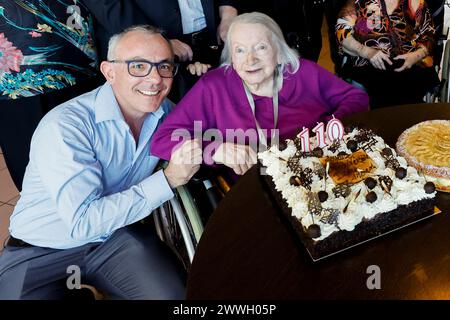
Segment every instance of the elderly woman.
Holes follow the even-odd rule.
[[[289,48],[278,25],[269,16],[255,12],[241,15],[235,18],[230,27],[222,54],[223,67],[207,72],[179,103],[156,132],[151,149],[151,153],[164,159],[170,159],[172,151],[178,146],[180,135],[183,139],[202,138],[204,159],[207,164],[217,163],[230,167],[240,176],[256,163],[255,143],[266,145],[275,138],[284,139],[293,137],[300,127],[314,127],[318,121],[326,120],[333,115],[338,118],[368,109],[368,97],[363,91],[348,84],[314,63],[307,60],[299,59],[295,51]]]
[[[342,76],[363,85],[369,95],[371,108],[376,108],[388,106],[423,102],[423,98],[426,92],[434,88],[439,82],[437,75],[433,67],[433,53],[435,42],[435,30],[432,18],[424,0],[348,0],[347,4],[341,10],[336,27],[336,31],[342,54],[346,62],[342,69]]]

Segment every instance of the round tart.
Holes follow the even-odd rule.
[[[450,192],[450,120],[431,120],[419,123],[404,131],[400,136],[396,145],[398,153],[406,159],[409,164],[426,175],[428,180],[433,182],[438,190]]]

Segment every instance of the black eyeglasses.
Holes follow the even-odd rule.
[[[108,62],[117,63],[126,63],[128,68],[128,72],[131,76],[138,77],[145,77],[151,73],[153,66],[155,66],[159,75],[163,78],[173,78],[176,74],[178,70],[178,64],[170,62],[165,61],[159,62],[152,62],[145,60],[111,60]]]

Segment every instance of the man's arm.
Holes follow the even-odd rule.
[[[33,139],[32,148],[30,155],[32,163],[36,166],[42,183],[49,193],[54,202],[57,211],[67,226],[71,237],[77,240],[84,240],[91,241],[110,234],[121,227],[134,223],[149,215],[151,211],[174,196],[162,170],[158,171],[130,188],[111,194],[105,194],[104,185],[111,177],[105,177],[103,169],[93,149],[93,130],[89,127],[89,123],[81,123],[74,115],[69,121],[66,117],[49,122],[37,130]]]

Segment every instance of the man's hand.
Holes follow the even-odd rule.
[[[427,53],[426,49],[421,48],[413,52],[410,52],[405,54],[399,55],[392,59],[396,60],[403,59],[405,60],[403,64],[400,68],[395,69],[394,71],[399,72],[409,69],[418,62],[422,60],[422,59],[426,57]]]
[[[380,50],[375,49],[371,48],[372,49],[370,53],[368,54],[368,58],[370,62],[373,66],[374,67],[381,70],[386,70],[385,66],[385,62],[386,62],[390,65],[392,65],[392,61],[390,59],[389,55]]]
[[[172,153],[171,158],[167,167],[164,171],[167,180],[171,188],[175,188],[179,186],[187,183],[191,178],[199,169],[202,162],[202,150],[201,146],[200,141],[196,140],[188,140],[182,144],[182,146],[177,149]]]
[[[174,52],[174,54],[178,57],[181,62],[187,61],[191,61],[193,57],[193,52],[190,46],[187,44],[177,39],[171,39],[170,41],[172,45]]]
[[[236,174],[242,175],[254,165],[257,161],[257,156],[255,151],[251,147],[244,145],[239,145],[227,142],[220,145],[215,153],[212,158],[216,163],[220,163],[225,165],[233,169]]]
[[[233,18],[237,16],[237,11],[234,7],[230,6],[220,6],[219,9],[219,15],[221,19],[221,21],[218,27],[217,32],[217,40],[219,44],[224,43],[228,32],[228,30],[233,19]]]
[[[189,64],[187,67],[187,68],[192,75],[195,75],[200,76],[208,71],[209,68],[211,68],[211,65],[209,64],[205,64],[198,62],[193,63],[195,64]]]

